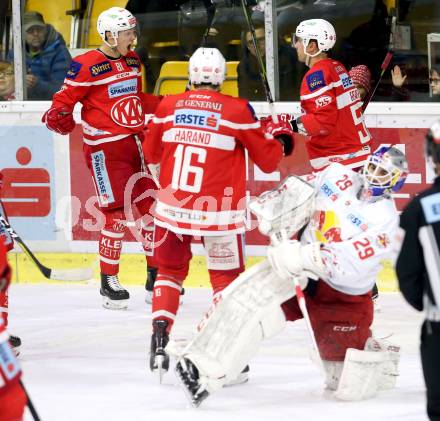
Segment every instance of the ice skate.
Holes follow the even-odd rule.
[[[190,402],[193,407],[197,407],[209,396],[209,392],[206,390],[205,386],[200,384],[199,379],[199,373],[197,368],[190,360],[186,358],[182,358],[176,365],[175,371],[178,378]]]
[[[168,371],[169,367],[169,355],[165,352],[165,348],[169,341],[169,336],[166,330],[168,325],[168,321],[164,320],[154,320],[153,323],[153,332],[151,340],[150,357],[150,368],[152,372],[159,374],[159,382],[162,383],[163,375]]]
[[[103,307],[108,309],[119,310],[123,310],[127,309],[128,305],[129,293],[120,284],[118,279],[118,275],[111,275],[101,274],[101,284],[100,293],[103,297]]]
[[[9,343],[13,350],[15,355],[18,356],[20,355],[20,350],[22,342],[20,338],[19,337],[14,335],[10,335],[9,338]]]

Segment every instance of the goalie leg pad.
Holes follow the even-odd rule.
[[[379,390],[389,390],[395,387],[397,378],[399,375],[400,351],[400,346],[397,345],[382,339],[376,339],[370,336],[365,345],[365,351],[381,352],[385,352],[387,356],[386,360],[383,366],[382,374],[379,386]]]
[[[338,387],[335,393],[335,398],[346,401],[356,401],[368,399],[374,396],[379,390],[384,363],[386,362],[387,358],[386,352],[381,351],[377,352],[361,351],[353,348],[349,348],[346,353],[342,372]]]
[[[183,352],[183,356],[191,361],[198,369],[200,376],[200,381],[206,385],[206,389],[211,393],[237,377],[252,357],[257,353],[260,343],[266,337],[270,337],[284,328],[285,318],[280,308],[280,304],[295,295],[292,281],[279,278],[273,271],[268,261],[264,261],[243,273],[221,293],[205,319],[199,324],[199,331]]]

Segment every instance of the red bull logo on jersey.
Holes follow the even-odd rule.
[[[174,116],[174,124],[177,126],[187,126],[191,127],[204,128],[212,130],[218,130],[221,114],[204,110],[184,109],[176,110]]]
[[[341,232],[340,223],[339,219],[337,215],[334,211],[316,211],[313,217],[312,221],[315,232],[315,236],[317,240],[323,243],[332,242],[338,242],[342,241],[341,236]]]
[[[389,246],[390,242],[390,240],[387,234],[383,233],[384,234],[379,234],[376,239],[376,241],[377,245],[381,248],[386,248]]]

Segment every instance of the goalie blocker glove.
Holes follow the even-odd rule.
[[[47,128],[55,132],[65,135],[69,133],[74,129],[76,124],[73,118],[72,111],[67,107],[52,107],[44,114],[42,118],[42,122],[45,123]]]
[[[274,122],[271,116],[260,118],[260,122],[264,131],[269,134],[270,134],[282,144],[284,151],[284,156],[290,156],[294,149],[294,133],[289,122],[279,119],[278,123]]]
[[[313,279],[323,278],[326,277],[326,270],[320,253],[321,243],[315,242],[303,245],[296,240],[284,240],[275,245],[268,246],[268,259],[274,271],[282,278],[287,279],[291,277],[299,277],[303,275]]]

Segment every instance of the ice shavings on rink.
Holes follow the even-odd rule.
[[[275,418],[296,421],[391,420],[408,421],[426,420],[424,388],[418,352],[419,332],[422,316],[409,308],[399,294],[381,294],[380,299],[382,312],[377,314],[374,329],[378,338],[394,333],[390,339],[403,347],[397,389],[381,393],[372,400],[361,402],[337,402],[322,389],[323,377],[308,355],[310,349],[307,332],[302,321],[292,324],[280,335],[266,342],[257,357],[251,362],[250,383],[225,389],[210,397],[197,410],[190,407],[171,370],[167,373],[163,384],[149,371],[147,359],[151,330],[151,311],[144,302],[144,288],[130,287],[131,298],[127,312],[102,309],[98,283],[89,285],[25,284],[13,284],[10,293],[10,331],[23,339],[21,359],[24,372],[23,380],[43,421],[139,421],[143,420],[216,421],[267,421]],[[188,289],[172,335],[176,339],[189,338],[210,300],[211,292],[206,289]],[[24,420],[32,420],[28,412]]]

